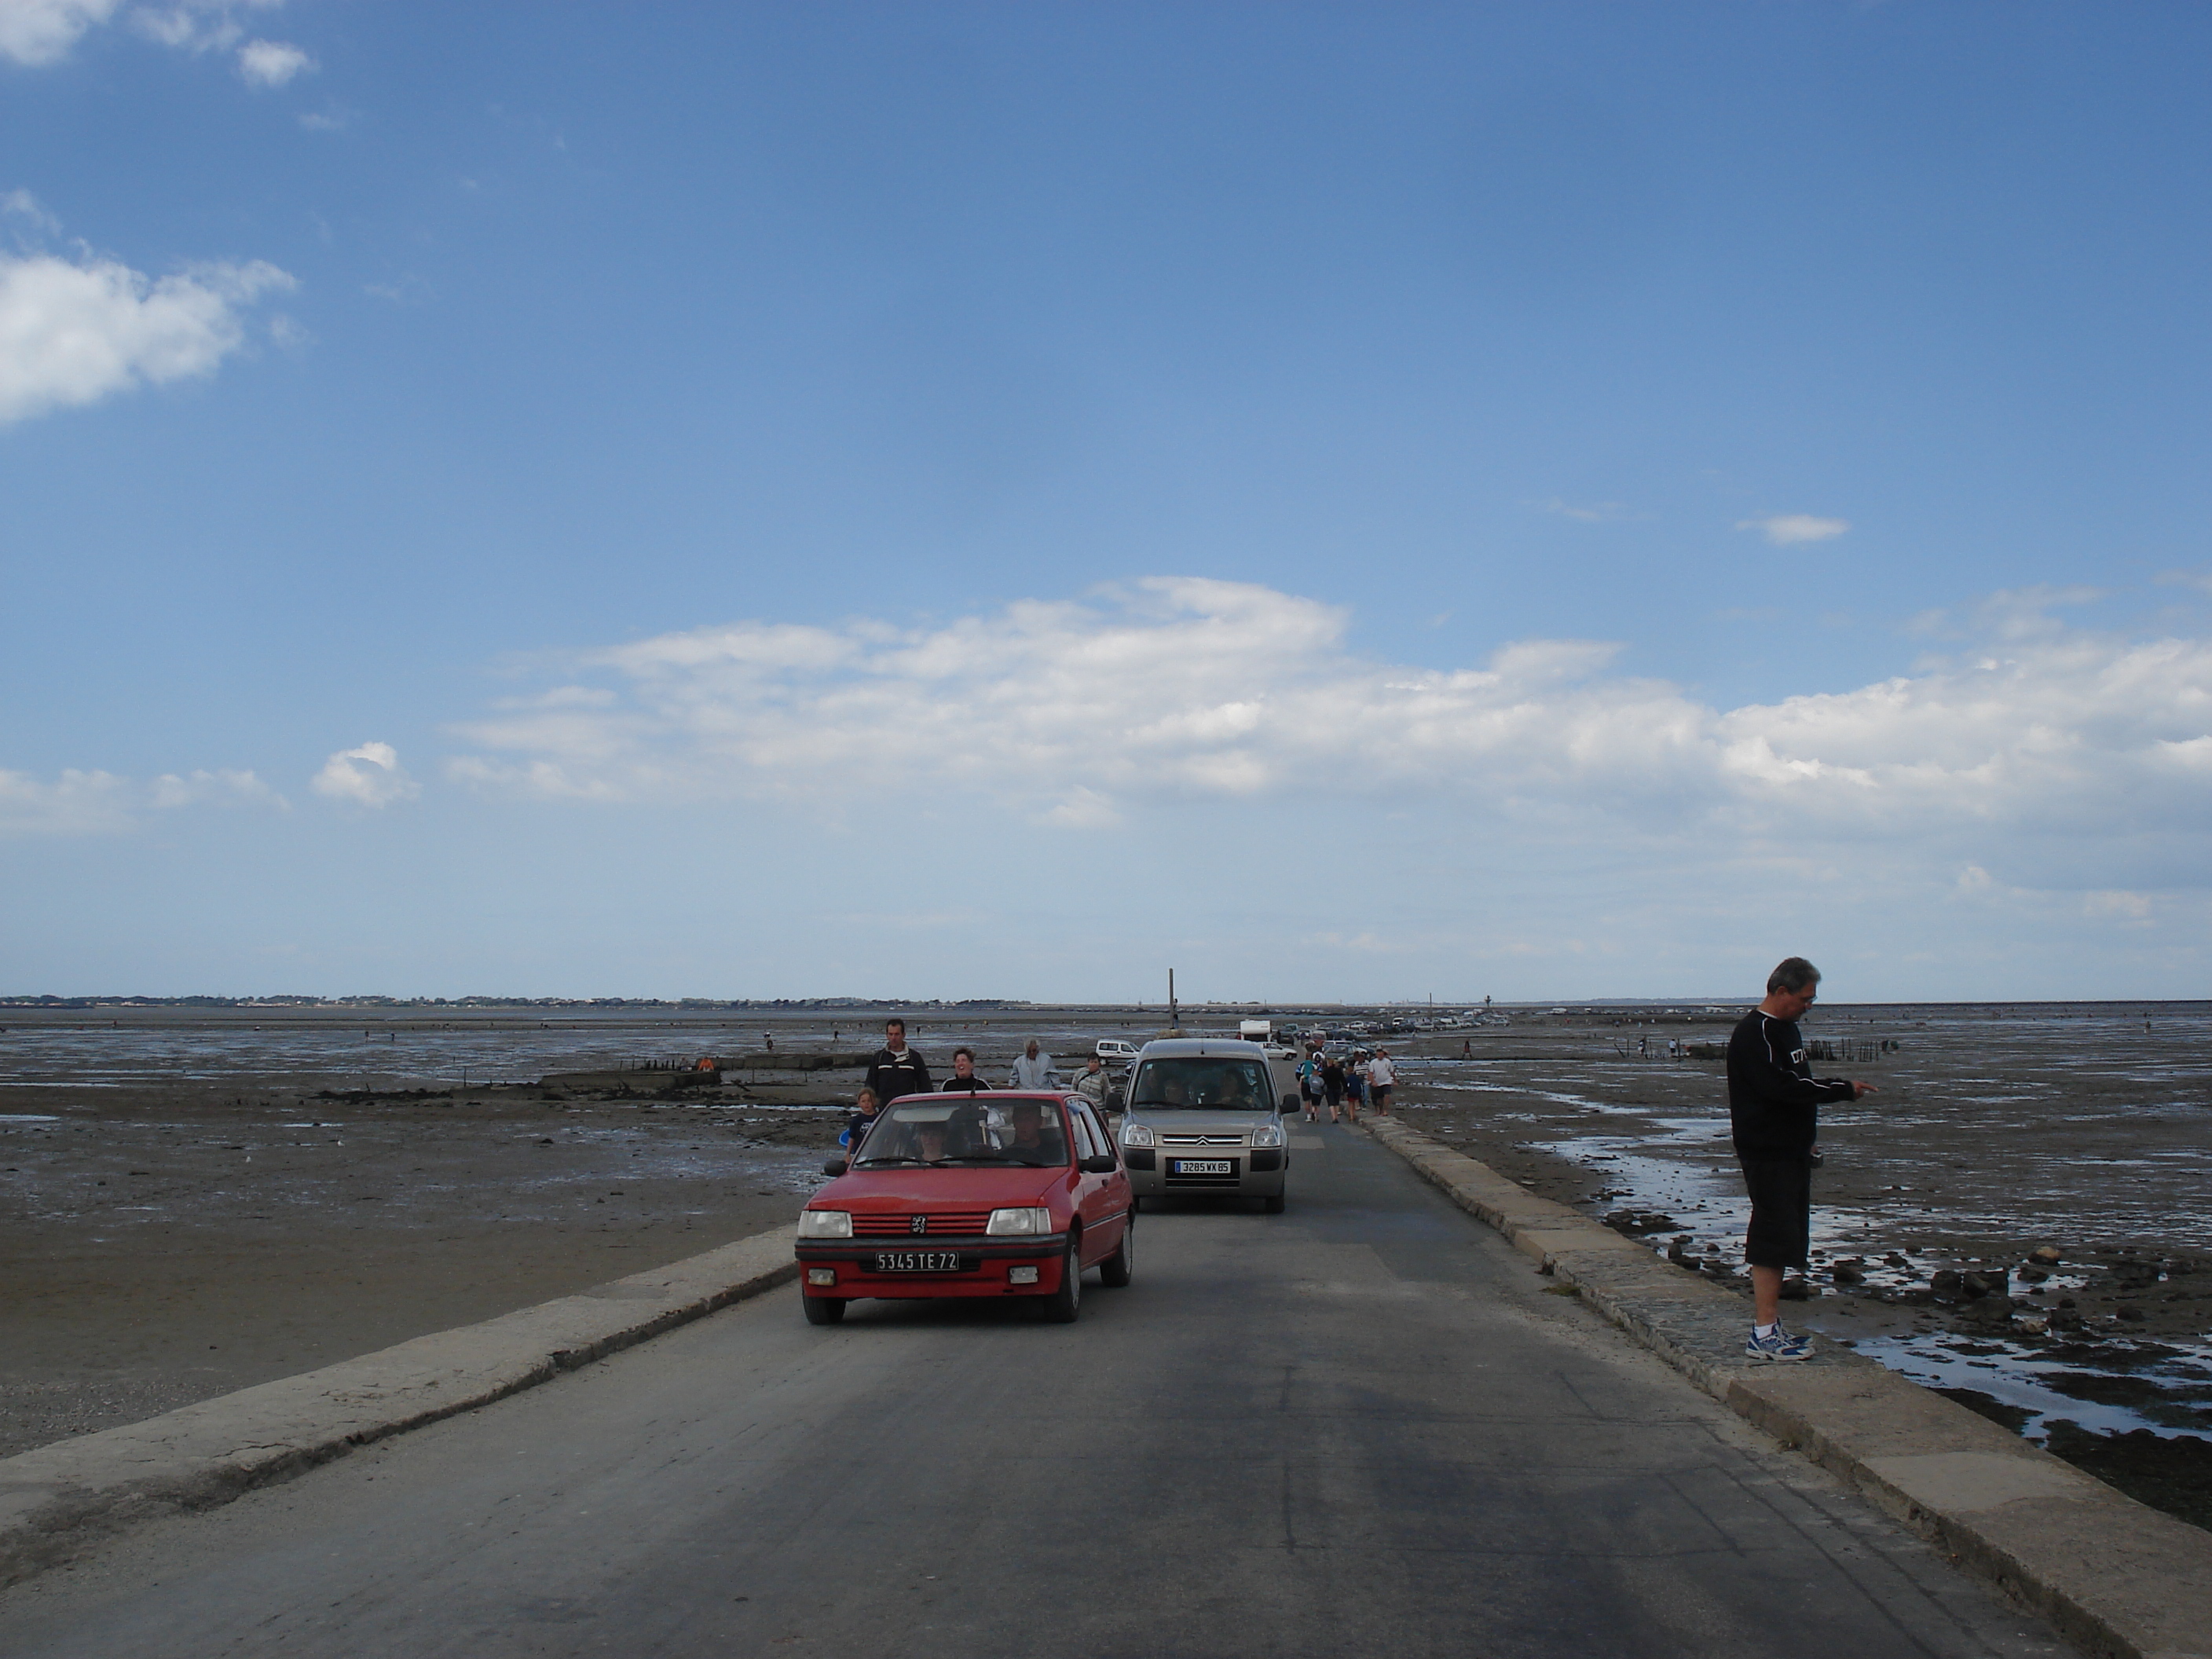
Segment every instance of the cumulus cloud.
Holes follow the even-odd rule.
[[[2131,640],[2077,630],[2024,631],[1863,688],[1719,709],[1666,682],[1620,673],[1613,645],[1577,641],[1520,641],[1472,668],[1419,670],[1361,658],[1346,648],[1346,615],[1334,607],[1255,586],[1172,577],[1073,602],[1027,601],[924,629],[863,621],[833,628],[746,623],[665,635],[586,654],[544,698],[518,698],[459,729],[471,748],[447,769],[471,785],[545,797],[604,799],[743,797],[834,805],[915,785],[976,791],[1050,825],[1105,828],[1133,807],[1176,800],[1295,798],[1316,775],[1401,800],[1455,803],[1584,830],[1602,819],[1629,836],[1724,835],[1742,841],[1973,839],[1993,828],[2077,836],[2212,823],[2212,645],[2194,639]]]
[[[0,255],[0,424],[92,401],[138,386],[207,374],[245,342],[244,312],[264,295],[295,287],[291,276],[264,262],[202,265],[180,275],[153,279],[117,261],[88,258],[76,261],[40,253],[26,257]]]
[[[0,0],[0,55],[27,67],[42,67],[61,61],[88,29],[106,21],[118,9],[117,0]]]
[[[373,741],[331,755],[312,781],[311,787],[320,795],[370,808],[382,808],[420,794],[420,787],[400,764],[396,750],[386,743]]]
[[[289,802],[250,770],[224,769],[212,771],[201,769],[185,774],[165,774],[155,779],[150,789],[150,804],[157,809],[173,810],[203,805],[262,805],[289,810]]]
[[[48,782],[23,773],[0,769],[0,832],[66,835],[107,832],[125,827],[131,822],[134,792],[128,780],[104,771],[64,770],[58,781]]]
[[[251,86],[276,88],[318,66],[311,56],[297,46],[258,38],[249,40],[240,14],[276,9],[284,0],[176,0],[171,4],[132,6],[126,14],[138,34],[161,45],[195,54],[234,50],[240,74]],[[119,0],[0,0],[0,55],[27,67],[45,67],[61,62],[88,30],[113,20],[122,9]]]
[[[278,88],[301,73],[313,70],[318,65],[309,54],[294,45],[257,39],[246,43],[237,53],[240,74],[251,85]]]
[[[1784,546],[1826,540],[1844,534],[1851,527],[1847,520],[1801,514],[1780,514],[1738,521],[1735,529],[1760,531],[1771,545]]]
[[[149,785],[106,771],[70,769],[52,782],[20,772],[0,769],[0,834],[64,836],[118,833],[143,823],[146,812],[210,805],[258,805],[286,810],[289,804],[250,770],[222,769],[162,775]]]

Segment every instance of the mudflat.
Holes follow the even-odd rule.
[[[171,1085],[50,1095],[15,1088],[0,1126],[0,1455],[117,1425],[640,1272],[788,1221],[812,1188],[842,1118],[828,1112],[680,1107],[625,1098],[549,1097],[531,1088],[483,1089],[419,1097],[244,1095],[215,1086]]]

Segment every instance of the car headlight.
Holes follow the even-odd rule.
[[[854,1235],[851,1213],[843,1211],[808,1209],[802,1211],[799,1218],[797,1237],[803,1238],[851,1238]]]
[[[1255,1147],[1280,1147],[1285,1142],[1284,1130],[1279,1123],[1269,1123],[1260,1127],[1253,1132],[1249,1144]]]
[[[1044,1235],[1052,1233],[1051,1212],[1041,1207],[994,1209],[990,1215],[985,1231],[990,1235]]]
[[[1121,1133],[1124,1146],[1151,1147],[1156,1145],[1154,1132],[1148,1127],[1141,1123],[1131,1122],[1124,1125]]]

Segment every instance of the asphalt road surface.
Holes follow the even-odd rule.
[[[31,1656],[403,1656],[826,1654],[974,1659],[1049,1655],[1697,1656],[2014,1656],[2067,1653],[2044,1626],[1960,1575],[1819,1472],[1769,1444],[1535,1275],[1528,1263],[1366,1139],[1327,1130],[1298,1137],[1289,1213],[1268,1218],[1200,1200],[1140,1218],[1136,1284],[1118,1292],[1090,1285],[1077,1325],[1034,1323],[1007,1309],[863,1303],[841,1328],[805,1326],[793,1287],[740,1306],[499,1405],[395,1440],[212,1513],[161,1522],[0,1597],[0,1654]]]

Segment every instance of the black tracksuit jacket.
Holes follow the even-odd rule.
[[[1728,1044],[1726,1066],[1733,1142],[1739,1158],[1751,1159],[1808,1158],[1814,1149],[1820,1103],[1852,1098],[1852,1085],[1847,1079],[1823,1079],[1812,1077],[1802,1035],[1796,1023],[1778,1019],[1754,1008],[1735,1026]]]

